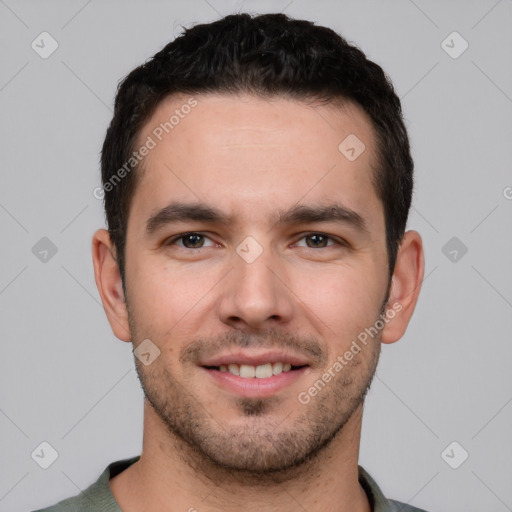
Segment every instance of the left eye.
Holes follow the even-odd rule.
[[[298,245],[305,246],[311,248],[323,248],[330,245],[334,245],[336,242],[329,236],[319,233],[309,234],[304,236],[301,240],[306,240],[305,245],[298,244]]]

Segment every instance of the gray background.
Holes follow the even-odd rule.
[[[425,242],[426,276],[419,302],[406,336],[394,345],[384,346],[380,366],[365,407],[360,461],[389,496],[434,511],[512,511],[512,389],[510,368],[512,315],[512,175],[510,166],[512,153],[512,4],[511,0],[461,1],[254,1],[192,0],[185,2],[58,1],[37,2],[0,0],[0,104],[1,156],[0,221],[2,240],[0,275],[1,354],[0,437],[1,454],[0,511],[28,511],[78,493],[96,479],[109,462],[141,453],[142,435],[142,394],[136,377],[130,345],[116,339],[108,326],[94,282],[90,248],[92,232],[104,223],[101,201],[92,195],[99,182],[99,153],[111,112],[117,82],[179,33],[180,25],[207,22],[237,10],[253,12],[281,11],[332,27],[359,46],[389,73],[402,100],[416,165],[416,189],[409,227],[420,232]],[[30,46],[43,30],[49,32],[60,47],[44,60]],[[60,454],[48,469],[42,469],[30,455],[45,440]],[[455,30],[470,44],[463,54],[453,59],[441,44]],[[51,239],[58,252],[44,256],[33,248],[43,236]],[[448,38],[452,53],[461,49],[462,41]],[[460,463],[463,448],[470,457],[455,470],[448,463]],[[440,455],[453,440],[458,443],[454,450]]]

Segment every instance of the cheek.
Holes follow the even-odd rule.
[[[381,295],[383,287],[380,282],[376,282],[370,269],[363,273],[360,269],[346,268],[323,274],[318,273],[313,281],[309,276],[295,276],[293,289],[302,304],[303,312],[319,333],[334,344],[343,347],[350,344],[351,340],[367,327],[375,322],[380,306]]]
[[[152,332],[162,334],[172,329],[178,324],[185,324],[195,317],[201,308],[202,301],[207,300],[208,291],[214,292],[216,284],[222,276],[217,276],[212,270],[195,263],[188,267],[184,265],[178,266],[173,266],[160,257],[149,257],[145,259],[141,258],[138,264],[133,265],[130,280],[130,298],[139,323],[151,329]]]

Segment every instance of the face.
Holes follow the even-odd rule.
[[[132,341],[136,347],[147,338],[161,353],[147,366],[136,358],[137,370],[147,399],[171,436],[183,441],[197,453],[220,467],[254,474],[297,467],[336,438],[363,400],[376,368],[380,347],[380,334],[368,338],[352,358],[344,356],[360,334],[377,322],[387,300],[388,280],[384,212],[370,179],[376,160],[372,127],[364,112],[354,105],[313,107],[294,100],[276,99],[268,100],[247,96],[197,95],[194,108],[183,108],[189,97],[173,97],[163,101],[140,135],[141,146],[150,136],[156,144],[143,161],[143,169],[131,204],[126,241],[126,296]],[[363,152],[354,160],[361,147],[340,151],[337,146],[352,133],[366,146]],[[156,129],[178,110],[182,113],[168,134]]]

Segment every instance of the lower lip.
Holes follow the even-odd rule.
[[[304,367],[286,372],[281,373],[268,378],[245,378],[231,374],[230,372],[223,372],[202,367],[219,385],[231,392],[246,398],[253,398],[268,397],[274,395],[283,389],[297,381],[308,371],[308,367]]]

